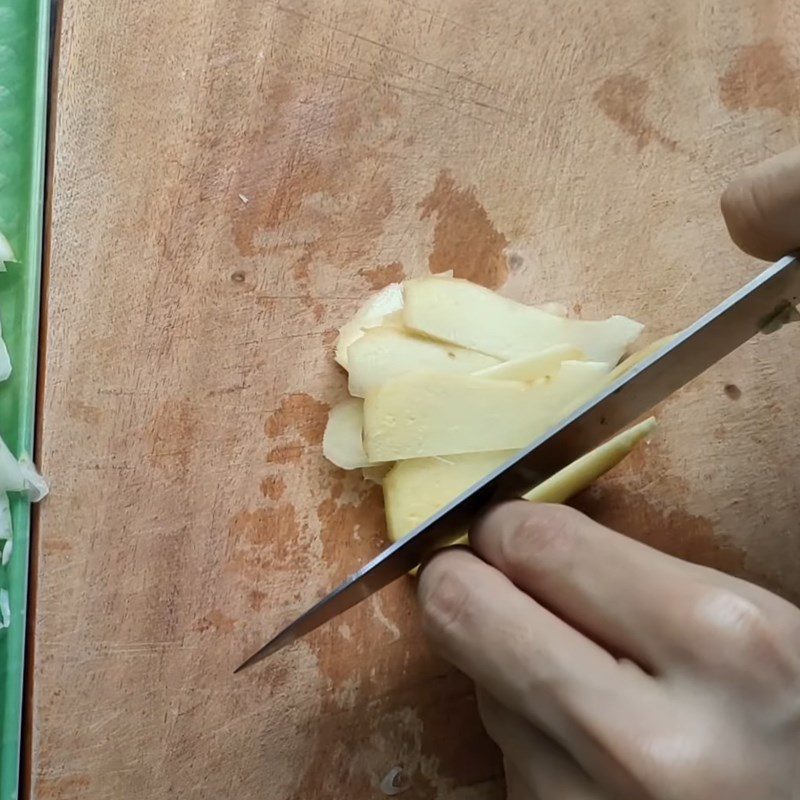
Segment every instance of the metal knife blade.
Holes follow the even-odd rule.
[[[495,502],[517,497],[599,445],[762,330],[772,332],[786,313],[800,303],[800,257],[787,256],[773,265],[574,412],[518,454],[448,504],[433,517],[381,553],[288,626],[234,671],[238,672],[286,646],[361,601],[418,565],[429,551],[459,537],[478,512]]]

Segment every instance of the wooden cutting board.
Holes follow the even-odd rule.
[[[430,654],[418,630],[412,584],[401,582],[262,666],[234,678],[232,670],[245,654],[380,547],[384,537],[380,493],[323,462],[319,448],[327,410],[346,390],[330,354],[337,329],[372,290],[405,277],[447,269],[526,301],[565,301],[574,315],[630,314],[647,323],[650,338],[680,328],[759,269],[731,246],[718,212],[718,194],[738,169],[795,143],[800,133],[800,14],[790,0],[744,0],[711,6],[688,0],[559,1],[266,0],[148,3],[76,1],[65,5],[59,62],[57,138],[41,454],[54,488],[39,519],[32,702],[31,783],[34,798],[226,798],[272,800],[381,797],[377,783],[393,766],[402,766],[412,786],[403,798],[485,799],[503,796],[500,758],[481,730],[469,682]],[[749,344],[663,406],[655,439],[580,502],[602,520],[677,554],[752,577],[796,600],[800,597],[798,326]]]

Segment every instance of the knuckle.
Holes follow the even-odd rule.
[[[755,603],[730,590],[724,589],[715,589],[703,593],[697,601],[694,610],[694,621],[699,627],[702,640],[706,642],[706,650],[712,650],[715,658],[735,669],[757,664],[761,669],[767,665],[780,668],[790,667],[797,659],[790,646],[779,621]]]
[[[419,593],[422,612],[422,623],[427,634],[435,640],[439,641],[453,637],[462,628],[472,603],[472,594],[469,582],[457,563],[445,553],[435,558],[423,571],[420,581]]]
[[[758,792],[749,793],[745,790],[747,775],[742,773],[730,760],[728,751],[720,746],[718,731],[704,719],[689,714],[681,717],[681,725],[670,727],[636,743],[634,751],[637,762],[633,769],[639,776],[647,798],[676,797],[706,799],[717,798],[756,797]],[[691,752],[694,758],[676,757],[677,753]],[[698,771],[698,762],[703,764],[702,773]]]
[[[580,513],[566,506],[547,504],[532,504],[529,511],[519,523],[507,531],[499,543],[501,560],[505,566],[524,562],[527,571],[546,573],[557,564],[561,565],[567,560],[574,544],[576,527],[582,518]]]

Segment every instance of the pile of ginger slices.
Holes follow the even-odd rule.
[[[661,340],[619,362],[644,329],[640,323],[620,315],[596,322],[566,318],[566,310],[556,304],[530,306],[511,300],[474,283],[445,274],[411,279],[386,287],[372,296],[339,331],[334,358],[347,371],[350,397],[331,409],[323,441],[324,456],[343,470],[361,469],[365,479],[382,484],[388,532],[392,542],[404,536],[665,342]],[[656,425],[651,417],[620,434],[573,463],[533,489],[524,498],[538,502],[564,502],[621,461]]]

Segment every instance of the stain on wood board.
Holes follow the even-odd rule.
[[[369,268],[361,268],[358,273],[365,278],[370,289],[375,290],[379,290],[392,283],[401,282],[406,277],[401,263],[396,261],[391,263]]]
[[[505,249],[509,243],[507,238],[495,228],[486,211],[479,201],[474,187],[464,188],[457,186],[451,173],[445,170],[438,175],[434,187],[420,205],[422,219],[435,217],[433,248],[428,260],[430,271],[435,274],[452,270],[455,277],[465,279],[495,289],[502,286],[509,272]]]
[[[660,131],[652,122],[648,121],[645,107],[649,92],[648,81],[638,76],[629,74],[622,74],[607,78],[596,91],[594,97],[601,110],[626,133],[633,137],[639,150],[651,142],[655,142],[671,150],[677,149],[677,142]]]
[[[728,109],[742,111],[753,109],[774,109],[787,116],[796,116],[800,103],[800,62],[791,63],[787,50],[780,42],[773,39],[767,39],[756,44],[743,47],[737,52],[726,72],[719,79],[720,98]]]

